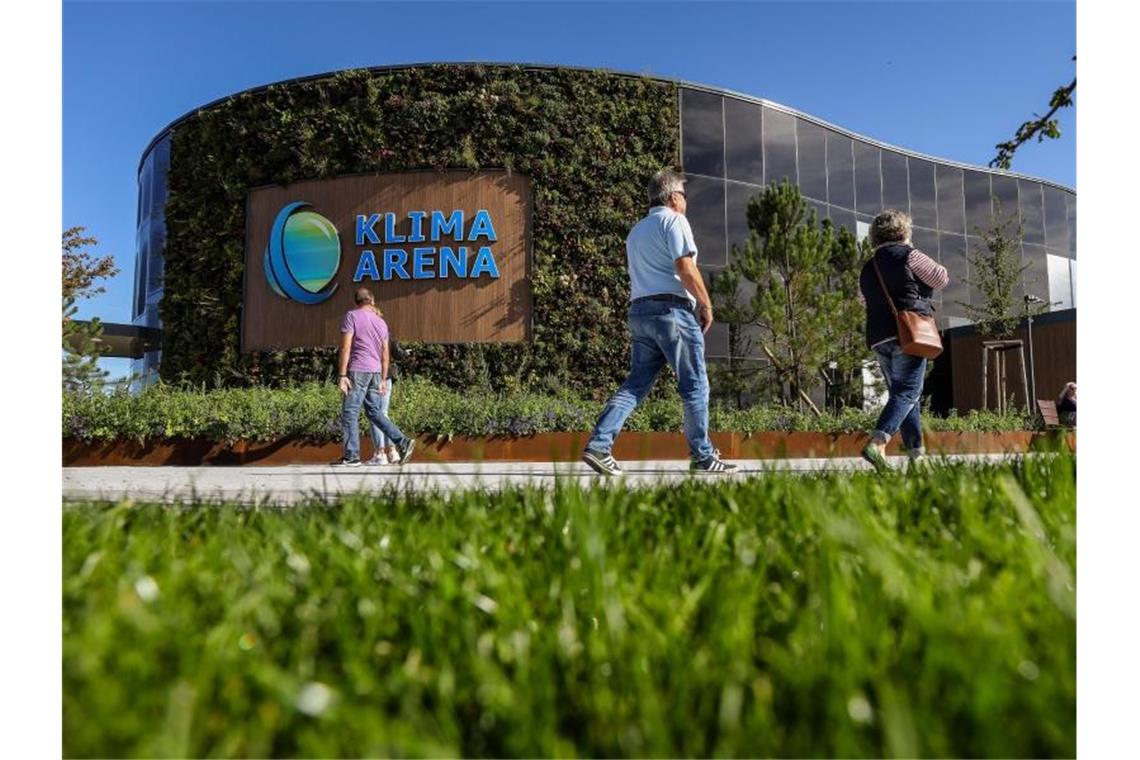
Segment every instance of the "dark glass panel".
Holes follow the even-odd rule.
[[[761,106],[741,101],[730,97],[724,100],[726,173],[728,178],[759,185],[763,183],[763,153],[761,135]]]
[[[744,358],[757,359],[761,360],[760,364],[754,366],[768,366],[768,360],[763,348],[766,337],[762,329],[756,325],[750,324],[740,327],[739,344]]]
[[[933,234],[938,240],[938,244],[937,253],[921,246],[916,246],[920,250],[939,261],[940,264],[944,247],[949,257],[954,258],[954,252],[958,250],[965,242],[964,236],[943,235],[935,232]],[[944,290],[935,290],[932,296],[932,302],[940,312],[943,305],[945,295]]]
[[[910,197],[911,203],[911,214],[914,225],[933,229],[937,229],[936,191],[934,163],[908,156]]]
[[[942,306],[941,311],[943,316],[966,317],[966,312],[960,302],[972,302],[968,282],[968,266],[965,251],[967,240],[965,236],[944,233],[939,235],[940,262],[947,270],[950,282],[942,292]]]
[[[136,254],[135,286],[134,295],[134,316],[136,320],[143,312],[146,302],[148,253],[149,247],[148,231],[145,224],[139,233],[139,239]]]
[[[729,182],[727,186],[727,240],[729,261],[731,261],[731,252],[733,244],[743,247],[747,241],[749,233],[746,212],[748,202],[750,198],[761,193],[763,189],[759,187]]]
[[[698,261],[703,266],[724,266],[726,262],[725,231],[725,181],[690,175],[686,184],[687,202],[687,210],[686,215],[691,225],[698,252]]]
[[[1075,195],[1066,193],[1066,201],[1070,255],[1075,259],[1076,257],[1077,233],[1077,221],[1076,217],[1077,205]]]
[[[786,177],[795,185],[798,181],[796,166],[796,119],[791,115],[764,107],[764,116],[763,137],[766,184],[777,184]]]
[[[143,175],[141,170],[138,179],[136,211],[136,229],[141,226],[145,217],[143,215],[143,208],[144,204],[143,200],[144,190]]]
[[[964,179],[964,194],[967,234],[975,235],[979,229],[984,230],[991,226],[992,208],[990,177],[988,173],[973,171],[966,171]]]
[[[724,168],[724,131],[722,105],[722,98],[717,95],[682,88],[681,95],[682,123],[682,157],[683,167],[686,172],[722,177]]]
[[[1043,210],[1042,187],[1039,183],[1023,180],[1018,180],[1019,202],[1024,230],[1024,242],[1039,245],[1045,245],[1044,214]]]
[[[936,170],[938,220],[940,231],[961,235],[966,233],[964,205],[963,172],[960,168],[937,165]]]
[[[706,358],[727,358],[728,354],[728,325],[724,323],[714,322],[704,337]]]
[[[797,119],[798,159],[798,168],[800,189],[805,196],[822,201],[827,201],[826,131],[821,127],[802,119]]]
[[[991,179],[993,195],[995,199],[994,206],[995,215],[1000,214],[1002,222],[1012,218],[1015,222],[1018,218],[1018,199],[1017,180],[1008,176],[998,175],[992,175]]]
[[[913,246],[934,259],[939,259],[939,253],[940,249],[938,232],[926,228],[913,227],[912,232],[911,241]]]
[[[1067,258],[1069,254],[1068,225],[1066,199],[1064,191],[1051,187],[1043,187],[1046,243],[1049,247],[1062,251]]]
[[[1025,293],[1032,294],[1045,300],[1049,299],[1049,290],[1047,252],[1043,246],[1025,243],[1022,247],[1022,265],[1027,267],[1023,274]]]
[[[140,200],[139,217],[140,221],[149,219],[151,214],[154,159],[154,150],[146,158],[139,176],[139,190]]]
[[[828,201],[830,205],[854,210],[855,205],[853,148],[851,139],[828,130],[827,135],[828,191]]]
[[[882,165],[883,203],[884,208],[893,208],[909,214],[909,186],[906,156],[890,151],[883,151],[881,159]]]
[[[160,327],[161,323],[158,312],[158,302],[148,302],[144,310],[143,319],[143,324],[148,327]]]
[[[853,234],[857,233],[855,212],[837,207],[831,206],[829,209],[829,216],[836,228],[845,227]]]
[[[162,288],[164,269],[164,254],[166,238],[166,225],[162,219],[155,219],[150,222],[147,286],[147,293]]]
[[[854,145],[854,155],[856,186],[856,210],[866,214],[873,215],[878,214],[882,209],[882,184],[880,158],[881,149],[855,140]]]
[[[154,161],[150,192],[151,196],[151,206],[150,213],[152,218],[164,218],[164,210],[167,193],[167,178],[170,162],[170,141],[168,137],[156,144],[153,151]]]

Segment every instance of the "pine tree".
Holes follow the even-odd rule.
[[[807,395],[825,380],[824,368],[833,360],[844,377],[852,377],[855,365],[861,366],[861,308],[857,299],[859,257],[867,253],[845,229],[837,235],[830,224],[820,224],[815,213],[796,187],[787,182],[769,187],[749,201],[746,212],[750,235],[743,248],[734,246],[731,265],[713,281],[718,302],[715,308],[719,321],[730,321],[730,331],[752,324],[760,330],[759,346],[771,362],[779,384],[779,396],[785,405],[812,405]],[[741,278],[757,285],[755,295],[742,305],[736,301]]]
[[[755,381],[758,370],[756,363],[745,358],[751,355],[753,342],[747,335],[745,328],[752,320],[750,303],[743,302],[740,290],[741,275],[736,268],[730,266],[712,276],[709,289],[717,322],[726,324],[728,332],[728,356],[726,361],[711,365],[709,369],[711,383],[718,397],[731,399],[737,408],[743,407],[756,393]]]

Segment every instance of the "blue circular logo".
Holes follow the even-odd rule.
[[[264,270],[269,285],[280,296],[309,305],[323,302],[333,295],[338,285],[332,282],[340,266],[341,252],[338,232],[330,221],[316,212],[301,210],[312,205],[305,202],[294,202],[283,207],[274,221],[269,242],[264,254]]]

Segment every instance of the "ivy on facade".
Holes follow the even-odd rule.
[[[159,310],[164,326],[162,379],[210,386],[279,385],[324,378],[334,371],[335,347],[241,354],[240,341],[247,192],[257,186],[358,173],[421,170],[504,168],[525,174],[533,180],[533,342],[521,344],[453,345],[401,343],[401,369],[453,387],[610,389],[628,369],[625,310],[628,294],[624,241],[630,225],[645,212],[645,183],[657,168],[678,162],[677,93],[674,84],[598,71],[526,69],[514,66],[441,65],[384,71],[356,70],[242,94],[193,114],[174,128],[168,185],[165,293]]]

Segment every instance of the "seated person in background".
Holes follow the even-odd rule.
[[[1076,408],[1077,386],[1074,380],[1066,383],[1057,399],[1056,404],[1059,420],[1063,425],[1076,426]]]

